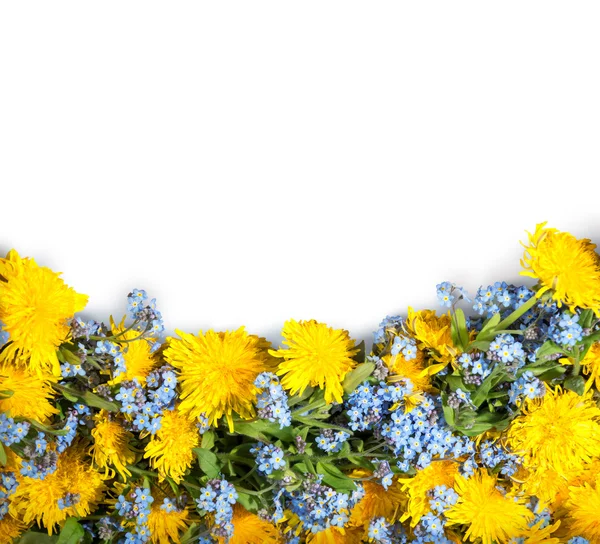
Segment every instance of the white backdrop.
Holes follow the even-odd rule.
[[[145,288],[157,298],[169,330],[224,329],[246,324],[249,331],[279,340],[278,331],[286,318],[322,320],[368,340],[382,317],[414,306],[435,306],[435,284],[447,278],[471,290],[499,279],[518,280],[520,241],[539,221],[600,241],[599,191],[600,159],[600,5],[596,2],[378,2],[329,1],[277,2],[3,2],[0,9],[0,251],[13,247],[64,274],[67,282],[91,297],[86,314],[97,318],[124,313],[126,293],[133,287]]]

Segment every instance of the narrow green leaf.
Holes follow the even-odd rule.
[[[0,398],[9,398],[13,396],[14,395],[14,391],[10,390],[4,390],[0,391]]]
[[[350,394],[363,382],[372,374],[375,368],[375,364],[370,362],[366,362],[356,366],[345,378],[342,384],[345,393]]]
[[[197,527],[197,523],[193,522],[189,527],[183,535],[181,535],[181,544],[187,544],[187,543],[192,541],[196,542],[198,537],[194,535],[194,533]]]
[[[0,465],[5,466],[7,462],[7,456],[6,452],[2,443],[0,443]]]
[[[466,318],[463,310],[459,308],[455,313],[457,318],[458,324],[458,331],[460,343],[460,348],[464,350],[468,344],[469,338],[469,334],[466,323]]]
[[[117,403],[108,401],[90,391],[81,392],[70,387],[58,384],[54,384],[53,387],[62,393],[66,398],[72,402],[75,402],[79,399],[88,406],[106,410],[112,412],[118,412],[120,408]]]
[[[495,336],[494,330],[496,326],[500,323],[501,317],[499,313],[497,313],[487,320],[475,339],[479,341],[492,340]]]
[[[443,414],[445,419],[447,423],[451,427],[455,425],[455,412],[453,408],[447,405],[447,395],[445,392],[441,392]]]

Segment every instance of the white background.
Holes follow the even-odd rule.
[[[3,2],[0,11],[0,251],[14,248],[63,273],[67,282],[91,297],[86,314],[99,319],[123,314],[128,290],[143,287],[157,298],[169,330],[246,327],[277,342],[284,319],[319,319],[368,340],[382,317],[415,306],[435,306],[435,283],[451,279],[471,290],[499,279],[518,281],[521,239],[541,221],[600,242],[599,190],[600,162],[600,5],[596,2],[333,2],[324,0],[296,2]]]

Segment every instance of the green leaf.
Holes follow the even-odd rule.
[[[183,535],[181,535],[181,544],[187,544],[188,542],[195,541],[197,540],[197,536],[193,535],[197,527],[197,523],[193,522],[189,527]]]
[[[209,450],[201,448],[194,448],[193,450],[197,456],[201,470],[211,479],[217,478],[221,471],[221,466],[216,455]]]
[[[467,347],[469,340],[469,334],[466,323],[466,318],[463,310],[459,308],[455,312],[457,323],[459,339],[459,346],[463,351]]]
[[[6,452],[2,443],[0,443],[0,465],[5,466],[7,462],[7,456]]]
[[[500,323],[501,317],[498,312],[485,322],[481,330],[477,335],[476,340],[482,340],[484,341],[488,339],[490,340],[494,338],[495,334],[494,330],[499,323]]]
[[[59,537],[58,535],[50,536],[46,533],[42,533],[33,531],[28,531],[20,536],[15,542],[15,544],[56,544]]]
[[[357,354],[352,358],[362,364],[365,360],[366,355],[365,342],[363,339],[360,343],[355,346],[359,350]]]
[[[0,391],[0,398],[9,398],[13,396],[14,395],[14,391],[10,390],[4,390]]]
[[[472,342],[468,345],[468,350],[472,349],[476,349],[479,350],[483,352],[487,352],[488,351],[491,344],[491,341],[476,340]]]
[[[300,473],[305,474],[309,473],[308,469],[305,463],[304,462],[300,462],[293,465],[293,469],[300,472]]]
[[[61,354],[62,355],[65,361],[72,365],[81,365],[81,360],[78,355],[77,355],[68,349],[64,346],[63,346],[59,348],[60,355]]]
[[[302,394],[298,395],[291,396],[288,401],[288,406],[291,407],[302,402],[310,397],[314,391],[314,388],[309,386],[304,390]]]
[[[201,444],[201,448],[209,450],[214,446],[215,442],[215,432],[211,430],[207,430],[202,436]]]
[[[108,401],[90,391],[86,391],[84,392],[73,389],[69,387],[58,384],[54,384],[53,387],[62,393],[66,398],[72,402],[76,402],[79,399],[88,406],[106,410],[112,412],[118,412],[120,408],[117,403]]]
[[[579,319],[579,325],[583,328],[590,328],[594,320],[594,314],[593,310],[589,309],[586,309],[581,312]]]
[[[443,414],[446,421],[449,426],[455,426],[455,412],[453,408],[447,405],[447,395],[445,392],[441,392]]]
[[[472,389],[472,386],[467,386],[464,382],[462,376],[458,375],[449,375],[445,377],[445,380],[453,391],[455,391],[458,389],[462,389],[463,391],[468,389]]]
[[[462,427],[457,427],[461,432],[467,436],[476,436],[491,429],[504,430],[508,426],[510,419],[500,412],[484,412],[476,416],[474,424],[468,428]]]
[[[506,373],[497,366],[496,366],[488,377],[486,377],[482,383],[471,396],[471,402],[478,408],[485,401],[491,389],[497,385],[502,379],[506,377]]]
[[[78,519],[74,517],[69,517],[66,521],[60,533],[56,544],[78,544],[83,538],[85,532],[83,527],[78,523]]]
[[[292,442],[294,439],[294,435],[291,427],[285,427],[281,430],[279,423],[266,420],[255,420],[257,421],[247,422],[235,423],[235,432],[258,440],[268,442],[268,435],[276,437],[285,442]]]
[[[579,375],[575,376],[568,377],[564,382],[564,387],[567,389],[577,393],[578,395],[582,396],[584,392],[585,386],[585,381],[583,377]]]
[[[548,339],[536,352],[536,361],[546,362],[552,355],[560,354],[564,354],[564,350],[554,342]]]
[[[323,475],[323,482],[337,491],[353,491],[357,488],[355,484],[351,479],[332,464],[323,462],[318,462],[316,468],[318,473]]]
[[[238,492],[238,497],[237,502],[243,506],[247,510],[252,512],[256,512],[258,508],[258,503],[256,497],[242,492]]]
[[[598,331],[588,336],[584,337],[581,343],[585,346],[590,345],[596,342],[600,341],[600,331]]]
[[[342,384],[345,393],[350,394],[363,382],[372,374],[375,368],[375,364],[371,362],[366,362],[356,366],[350,373],[348,373]]]

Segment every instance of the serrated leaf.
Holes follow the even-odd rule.
[[[193,450],[196,455],[198,459],[201,470],[211,479],[217,478],[221,472],[221,466],[217,457],[212,451],[206,449],[200,448],[194,448]]]
[[[56,544],[78,544],[83,538],[85,531],[83,527],[79,524],[77,518],[69,517],[66,521],[60,533]]]

